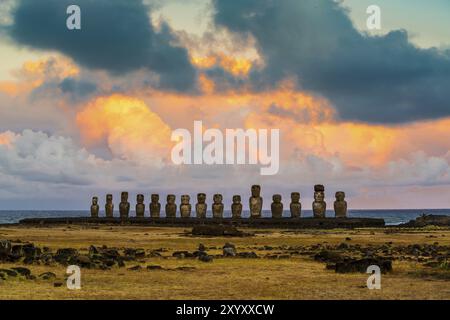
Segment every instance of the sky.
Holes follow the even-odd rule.
[[[121,191],[129,191],[133,205],[137,193],[143,193],[149,202],[151,193],[160,193],[163,204],[167,193],[190,194],[194,204],[198,192],[207,192],[209,204],[214,193],[222,193],[227,207],[233,194],[241,194],[245,205],[252,184],[261,184],[265,207],[269,209],[272,195],[279,192],[287,208],[291,192],[300,191],[304,208],[309,209],[315,184],[325,184],[326,200],[331,208],[335,191],[345,190],[350,209],[450,208],[450,31],[450,3],[445,0],[341,0],[242,0],[127,0],[5,0],[0,3],[0,210],[24,209],[88,209],[91,196],[98,195],[102,206],[106,193],[113,193],[117,203]],[[171,160],[171,133],[178,128],[193,129],[194,120],[201,120],[205,129],[280,129],[280,171],[274,176],[261,176],[258,165],[175,165]],[[81,30],[68,30],[66,9],[71,3],[81,7]],[[374,3],[381,8],[381,30],[368,30],[366,8]]]

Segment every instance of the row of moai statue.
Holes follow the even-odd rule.
[[[313,214],[315,218],[325,218],[326,213],[325,190],[324,185],[316,185],[314,188]],[[250,218],[260,218],[262,214],[263,200],[261,196],[261,188],[258,184],[251,187],[251,197],[249,198]],[[336,218],[343,218],[347,217],[347,205],[344,192],[340,191],[335,194],[334,210]],[[291,195],[290,212],[292,218],[300,218],[302,209],[299,192],[293,192]],[[207,208],[205,192],[197,194],[197,202],[195,206],[196,218],[206,218]],[[221,194],[214,194],[213,199],[212,210],[213,218],[223,218],[224,209],[223,198]],[[274,194],[272,199],[271,210],[273,218],[282,218],[283,214],[283,209],[282,196],[278,194]],[[191,218],[192,208],[189,195],[182,195],[179,211],[182,218]],[[161,207],[158,194],[151,194],[151,202],[149,205],[150,217],[158,219],[161,215]],[[167,202],[165,206],[165,213],[167,218],[175,218],[177,211],[176,196],[172,194],[167,196]],[[128,201],[128,192],[122,192],[119,207],[120,218],[129,218],[130,204]],[[242,204],[240,195],[234,195],[232,199],[231,212],[232,210],[232,218],[242,218]],[[137,195],[136,214],[136,218],[144,218],[146,210],[144,200],[144,194]],[[106,197],[105,214],[107,218],[112,218],[114,211],[113,196],[109,193]],[[100,209],[98,202],[98,197],[93,197],[91,208],[91,217],[98,218]]]

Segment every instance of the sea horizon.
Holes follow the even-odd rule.
[[[450,215],[450,209],[350,209],[348,212],[348,217],[375,218],[380,218],[385,220],[386,225],[395,225],[405,223],[415,219],[423,214],[431,214]],[[19,210],[15,210],[0,210],[0,224],[11,224],[18,223],[20,220],[28,218],[46,218],[69,217],[90,217],[90,210]],[[312,210],[302,210],[302,217],[313,217]],[[264,209],[261,216],[267,218],[271,217],[271,210]],[[325,217],[334,218],[334,210],[327,210]],[[224,210],[224,217],[231,217],[231,210]],[[283,217],[289,218],[290,214],[289,210],[283,210]],[[243,218],[249,217],[249,210],[243,210]],[[118,210],[114,210],[114,217],[120,216]],[[130,210],[130,217],[135,216],[135,210]],[[206,217],[211,217],[213,213],[209,210]],[[100,217],[105,216],[104,211],[100,210]],[[195,216],[195,210],[192,210],[192,216]],[[146,217],[149,217],[149,213],[146,211]],[[164,210],[161,215],[164,217]],[[179,216],[179,211],[176,215]]]

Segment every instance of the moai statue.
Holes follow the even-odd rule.
[[[130,205],[130,204],[128,201],[128,192],[122,192],[121,195],[121,201],[119,205],[120,218],[125,219],[129,217]]]
[[[136,217],[139,218],[144,218],[145,212],[144,195],[140,194],[138,195],[137,196],[136,213]]]
[[[274,194],[276,195],[273,195],[273,202],[271,205],[272,218],[282,218],[283,211],[282,196],[278,194]]]
[[[189,218],[191,215],[191,211],[190,196],[188,195],[182,195],[181,198],[180,213],[182,218]]]
[[[336,200],[334,203],[335,218],[346,218],[347,216],[347,203],[345,200],[345,192],[340,191],[335,194]]]
[[[105,213],[107,218],[113,218],[114,208],[113,199],[113,195],[111,194],[107,194],[106,196]]]
[[[291,194],[291,202],[290,207],[291,217],[294,218],[300,218],[301,216],[301,212],[302,206],[300,202],[300,193],[298,192],[294,192],[292,193]]]
[[[261,216],[262,209],[263,203],[263,198],[260,196],[261,188],[259,185],[254,185],[251,187],[251,191],[252,195],[249,199],[250,217],[253,218],[260,218]]]
[[[93,218],[97,218],[99,217],[99,213],[98,196],[97,198],[96,196],[92,198],[92,204],[90,209],[91,213],[91,217]]]
[[[197,194],[196,217],[198,218],[202,218],[202,219],[206,218],[207,209],[206,198],[206,194],[204,193],[201,193]]]
[[[325,189],[323,185],[315,185],[314,188],[314,201],[312,207],[313,205],[313,213],[315,218],[325,218],[326,216],[326,203],[324,200],[325,196],[324,191]]]
[[[172,194],[171,194],[167,196],[167,203],[165,207],[165,213],[167,218],[175,218],[176,216],[177,206],[175,202],[176,200],[176,196]]]
[[[240,219],[242,216],[242,211],[241,196],[239,195],[234,195],[232,199],[233,199],[233,202],[231,208],[232,214],[232,218],[236,219]]]
[[[149,204],[150,210],[150,214],[151,218],[158,218],[160,217],[161,205],[159,202],[159,194],[152,194],[151,197],[151,203]]]
[[[213,218],[223,218],[223,216],[224,206],[222,202],[223,200],[223,196],[220,194],[215,194],[213,197],[213,202],[212,208]]]

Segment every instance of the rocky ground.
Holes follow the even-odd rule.
[[[203,299],[207,298],[222,299],[358,299],[362,298],[391,299],[432,299],[450,299],[450,229],[440,227],[432,227],[405,230],[392,228],[372,230],[368,229],[348,230],[246,230],[242,232],[234,230],[221,231],[215,235],[214,230],[193,230],[169,228],[103,226],[70,226],[36,227],[11,226],[0,229],[0,298],[51,298],[159,299]],[[67,265],[78,265],[82,271],[82,289],[75,291],[66,289],[66,269]],[[367,277],[366,270],[369,265],[378,265],[383,273],[381,290],[368,290],[366,286]]]

